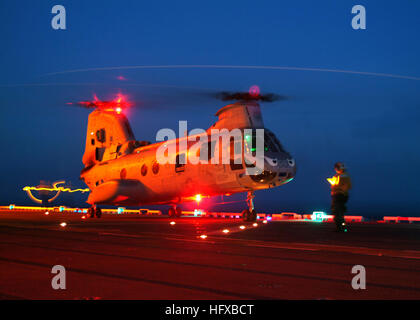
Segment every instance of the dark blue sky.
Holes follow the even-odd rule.
[[[49,74],[69,70],[108,67],[150,65],[244,65],[339,69],[420,77],[419,1],[339,1],[324,1],[34,1],[0,1],[0,57],[1,155],[0,204],[28,203],[21,188],[26,185],[35,185],[42,179],[51,180],[65,179],[75,186],[84,186],[77,178],[81,169],[88,111],[66,106],[67,101],[87,100],[96,92],[100,98],[108,98],[119,91],[129,94],[135,101],[143,101],[143,107],[131,110],[129,116],[137,139],[154,141],[156,132],[163,127],[177,128],[178,120],[188,120],[190,128],[207,128],[215,119],[214,114],[224,103],[203,98],[198,94],[203,90],[246,90],[253,84],[259,85],[262,90],[290,96],[290,100],[262,106],[265,123],[296,158],[298,170],[295,180],[286,186],[257,193],[256,204],[259,210],[270,212],[286,211],[309,212],[329,209],[329,187],[324,178],[333,175],[333,162],[344,161],[347,165],[354,185],[349,204],[349,213],[369,215],[394,214],[420,215],[420,151],[418,141],[420,137],[420,81],[380,76],[310,71],[235,69],[131,69]],[[356,4],[364,4],[367,12],[367,30],[351,29],[351,7]],[[56,4],[63,4],[67,11],[67,31],[53,30],[51,8]],[[117,81],[116,76],[124,76],[128,81]]]

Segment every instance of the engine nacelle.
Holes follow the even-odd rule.
[[[264,128],[264,125],[261,112],[260,105],[255,102],[236,102],[236,103],[225,106],[219,110],[215,115],[220,119],[209,129],[221,129],[225,128],[231,130],[236,128],[240,129],[247,128]]]

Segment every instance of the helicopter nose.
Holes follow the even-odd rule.
[[[295,175],[296,171],[296,166],[295,161],[289,154],[283,153],[285,154],[271,155],[272,156],[264,155],[264,168],[259,174],[255,175],[251,175],[251,179],[256,182],[265,184],[274,185],[286,183],[293,179]]]
[[[277,176],[278,182],[287,182],[293,179],[296,173],[296,163],[294,159],[288,155],[282,159],[277,161],[277,165],[275,168],[276,173],[277,171]]]
[[[293,179],[296,173],[296,164],[295,160],[290,155],[285,153],[286,154],[280,154],[275,158],[266,158],[265,165],[264,169],[271,172],[275,172],[276,179],[274,181],[281,183],[287,182]]]
[[[269,168],[273,168],[273,169],[277,167],[279,162],[277,158],[272,158],[265,156],[264,158],[266,166],[267,168],[267,164]]]

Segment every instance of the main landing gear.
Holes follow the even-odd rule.
[[[88,214],[90,218],[94,218],[96,216],[98,218],[100,218],[102,214],[101,209],[94,205],[95,206],[90,207],[88,210]]]
[[[181,208],[174,205],[174,206],[171,207],[168,212],[169,217],[173,218],[177,218],[181,217],[182,213],[182,209]]]
[[[242,213],[242,217],[244,221],[252,222],[257,220],[257,214],[254,208],[253,199],[255,196],[253,191],[249,191],[247,195],[247,200],[246,200],[248,207],[248,209],[245,209]]]

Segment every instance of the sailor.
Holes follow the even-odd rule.
[[[347,209],[346,204],[348,200],[349,195],[349,191],[351,188],[351,180],[349,175],[343,163],[337,162],[334,166],[336,173],[333,178],[327,180],[331,183],[331,210],[334,216],[334,220],[338,232],[347,232],[347,227],[345,223],[344,216]]]

